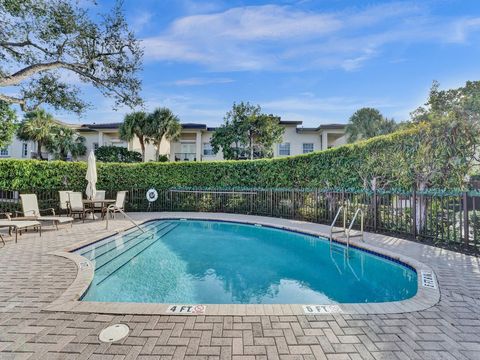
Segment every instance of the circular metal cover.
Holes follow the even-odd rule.
[[[122,339],[128,335],[129,331],[130,330],[128,326],[124,324],[117,324],[110,326],[102,330],[99,335],[99,340],[103,342],[111,342],[118,341]]]

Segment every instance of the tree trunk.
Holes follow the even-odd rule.
[[[253,141],[252,137],[249,138],[250,154],[250,160],[253,160],[254,156],[253,145]]]
[[[142,158],[142,162],[145,162],[145,146],[144,139],[143,137],[139,137],[139,140],[141,148]]]
[[[425,227],[426,215],[426,204],[425,197],[421,194],[417,196],[416,204],[414,204],[416,207],[416,226],[417,234],[420,234],[424,227]],[[420,182],[418,185],[418,189],[419,191],[423,191],[425,190],[427,186],[425,182]]]
[[[43,156],[42,155],[42,143],[39,141],[37,141],[37,155],[40,160],[44,160]]]
[[[156,152],[156,156],[155,161],[158,161],[159,159],[160,152],[161,140],[157,142]]]

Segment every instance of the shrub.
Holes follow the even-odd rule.
[[[159,155],[158,160],[158,162],[167,162],[169,161],[169,157],[167,155],[163,154],[161,155]]]
[[[110,146],[100,146],[95,152],[98,161],[105,162],[121,162],[125,163],[140,162],[142,161],[142,156],[139,152],[131,151],[124,147]]]
[[[412,187],[412,178],[404,161],[398,161],[399,154],[409,151],[411,142],[418,141],[419,132],[415,128],[332,149],[291,157],[245,161],[177,162],[162,163],[156,162],[126,164],[102,162],[98,163],[98,188],[115,190],[136,188],[143,189],[154,187],[160,190],[175,187],[222,187],[307,188],[341,188],[348,189],[364,187],[365,176],[379,176],[388,179],[390,188],[407,189]],[[58,161],[46,162],[8,159],[0,161],[0,189],[11,189],[16,190],[42,188],[63,188],[66,176],[69,188],[83,190],[86,184],[84,179],[86,168],[86,162],[67,163]],[[455,176],[448,177],[442,176],[434,179],[432,187],[453,189],[462,186],[461,177]],[[202,199],[206,208],[212,206],[211,199]],[[138,161],[142,158],[138,153],[134,156]],[[109,161],[98,155],[99,160]],[[379,160],[366,161],[373,157]]]

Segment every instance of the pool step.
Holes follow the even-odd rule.
[[[167,223],[166,225],[159,228],[153,229],[146,233],[142,233],[140,236],[136,236],[135,239],[137,241],[130,242],[127,246],[120,248],[113,248],[107,253],[103,256],[95,257],[94,262],[96,271],[98,270],[111,261],[139,246],[140,246],[145,242],[149,242],[156,238],[160,234],[166,229],[170,227],[173,223]]]
[[[116,272],[154,244],[164,236],[166,235],[176,228],[179,225],[176,223],[170,223],[170,225],[164,228],[153,236],[152,236],[146,241],[136,244],[140,246],[133,246],[127,250],[119,254],[115,257],[95,269],[97,277],[96,285],[100,284]],[[128,257],[120,256],[126,254],[128,253]]]
[[[117,240],[121,238],[125,238],[124,244],[139,237],[145,233],[136,230],[132,232],[125,234],[119,234],[113,237],[109,241],[97,246],[94,243],[91,248],[80,253],[80,255],[84,256],[90,260],[97,258],[110,250],[117,248]],[[151,223],[146,225],[142,228],[147,231],[154,228],[159,224]]]
[[[149,228],[145,228],[146,232],[144,233],[141,232],[130,237],[127,236],[126,239],[122,243],[123,247],[119,248],[116,240],[114,239],[108,243],[101,246],[94,250],[96,251],[89,254],[94,256],[86,256],[82,254],[84,256],[95,262],[97,264],[107,258],[104,257],[113,254],[111,253],[115,254],[115,250],[122,251],[122,252],[144,240],[151,236],[152,234],[162,230],[171,224],[171,222],[161,223],[159,227],[151,226]],[[105,247],[100,251],[97,250],[103,247]]]

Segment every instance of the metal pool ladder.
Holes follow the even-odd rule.
[[[334,219],[330,227],[330,238],[329,236],[330,246],[331,246],[333,239],[333,234],[340,233],[344,233],[346,238],[347,246],[347,252],[349,247],[350,238],[355,237],[361,237],[361,240],[364,241],[364,212],[361,208],[357,208],[353,218],[347,230],[346,225],[346,208],[342,205],[338,210]],[[351,231],[354,224],[358,216],[360,214],[360,234],[351,235]],[[340,230],[334,230],[334,226],[341,212],[343,212],[343,228]]]
[[[348,229],[347,229],[346,233],[347,245],[347,252],[349,248],[349,242],[351,237],[361,237],[361,241],[364,241],[364,212],[361,208],[357,208],[357,209]],[[355,235],[350,235],[351,230],[359,213],[360,213],[361,218],[360,225],[360,233]]]
[[[142,228],[129,216],[125,213],[122,209],[116,208],[116,211],[120,212],[126,218],[137,228],[143,233],[146,233],[146,231]],[[106,228],[108,231],[108,221],[110,213],[110,207],[107,207],[106,216]]]
[[[330,245],[332,244],[333,236],[333,234],[340,233],[345,233],[346,235],[346,210],[344,206],[340,206],[332,223],[330,227],[330,235],[329,237]],[[343,211],[343,228],[340,230],[335,230],[334,232],[334,226],[339,216],[342,211]]]

